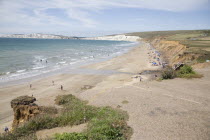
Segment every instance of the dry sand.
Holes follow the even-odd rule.
[[[208,140],[210,137],[210,117],[210,69],[206,68],[198,71],[204,75],[204,77],[200,79],[193,79],[189,80],[183,79],[166,80],[161,82],[155,81],[150,81],[148,76],[142,75],[143,81],[140,83],[138,78],[132,78],[132,76],[144,70],[155,70],[161,68],[157,66],[150,66],[148,54],[148,48],[144,45],[140,46],[135,48],[129,52],[123,55],[101,63],[84,66],[83,69],[110,70],[116,70],[123,73],[108,75],[68,74],[59,75],[32,82],[34,88],[30,90],[28,84],[21,85],[2,88],[0,88],[0,129],[2,130],[6,125],[9,126],[12,121],[12,110],[10,107],[10,101],[14,98],[21,95],[34,95],[38,100],[37,104],[41,105],[54,106],[54,100],[57,95],[68,94],[72,94],[84,100],[88,100],[90,104],[100,106],[111,106],[115,108],[118,107],[128,112],[129,116],[128,124],[133,128],[134,132],[132,136],[132,140],[149,140],[158,139],[162,140],[166,139],[175,140],[179,139],[183,140],[196,139]],[[90,85],[95,86],[91,89],[87,90],[80,90],[85,85]],[[59,88],[61,84],[64,86],[64,91],[60,91]],[[56,81],[54,87],[51,82],[52,80]]]

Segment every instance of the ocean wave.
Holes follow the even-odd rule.
[[[63,61],[59,62],[59,64],[65,64],[66,62],[67,61]]]
[[[131,43],[126,43],[118,44],[115,46],[121,47],[126,46],[130,46],[137,45],[139,43],[137,42],[129,42]]]
[[[42,69],[46,67],[47,66],[39,66],[41,67],[36,67],[32,68],[33,70]]]
[[[6,72],[6,75],[10,74],[12,72]]]
[[[88,59],[90,57],[82,57],[82,59]]]
[[[25,69],[21,70],[18,70],[17,73],[21,73],[27,70]]]
[[[16,77],[24,74],[22,73],[14,73],[16,74],[12,74],[8,77]]]

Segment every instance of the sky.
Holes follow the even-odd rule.
[[[0,34],[18,34],[16,33],[25,34],[36,33],[55,34],[59,34],[71,36],[97,36],[111,34],[146,31],[175,30],[210,29],[210,0],[0,0]]]

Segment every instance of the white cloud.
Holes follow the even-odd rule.
[[[72,22],[77,23],[84,27],[94,27],[98,25],[98,21],[97,21],[92,18],[90,13],[97,13],[101,11],[106,9],[117,8],[136,8],[151,9],[169,11],[177,12],[184,11],[194,10],[199,8],[208,3],[208,0],[0,0],[0,24],[9,24],[26,25],[35,26],[46,25],[53,26],[58,25],[68,27],[72,27]],[[54,9],[62,9],[67,16],[66,18],[62,18],[58,16],[53,15],[49,15],[46,11],[53,8]],[[31,13],[26,11],[25,10],[31,11]]]

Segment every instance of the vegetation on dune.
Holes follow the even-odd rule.
[[[161,78],[164,79],[172,79],[176,77],[176,72],[174,71],[175,70],[170,67],[168,67],[164,69],[161,74]]]
[[[60,99],[56,102],[61,103],[65,106],[65,110],[71,110],[76,108],[75,113],[77,114],[75,119],[73,119],[74,117],[68,120],[72,120],[78,121],[76,120],[84,121],[84,119],[89,122],[86,131],[82,133],[72,133],[56,134],[55,138],[58,140],[65,139],[70,139],[70,138],[74,140],[79,139],[98,139],[102,140],[127,139],[130,137],[131,133],[131,128],[127,126],[126,121],[128,117],[126,113],[119,110],[113,109],[109,107],[101,107],[99,108],[87,105],[76,98],[72,95],[66,95],[68,96],[58,97]],[[67,120],[65,116],[62,120]],[[76,104],[79,106],[75,107],[75,105]],[[68,112],[71,114],[73,113]]]
[[[55,137],[56,140],[87,140],[88,139],[86,135],[82,133],[65,133],[61,134],[56,134]]]
[[[196,73],[191,66],[185,65],[183,67],[182,66],[178,72],[177,70],[177,76],[181,78],[200,78],[203,76],[201,75]]]
[[[182,35],[182,36],[184,35],[185,36],[187,35],[186,39],[188,36],[189,35],[196,34],[196,36],[199,35],[199,36],[202,35],[208,36],[210,31],[210,30],[175,30],[173,31],[156,31],[142,32],[138,32],[130,33],[126,34],[129,35],[138,36],[148,40],[153,39],[157,37],[165,37],[167,38],[173,36],[178,36]]]
[[[78,139],[85,140],[89,139],[112,140],[118,139],[119,140],[129,139],[133,130],[128,126],[126,122],[128,118],[127,114],[122,111],[117,109],[113,109],[110,107],[96,107],[88,105],[87,106],[87,102],[80,100],[74,96],[70,94],[71,95],[58,96],[56,99],[56,103],[63,106],[61,113],[53,115],[52,113],[57,111],[53,110],[55,109],[50,108],[49,115],[41,115],[33,119],[28,122],[17,128],[11,133],[4,135],[0,136],[0,139],[12,140],[19,139],[26,139],[31,135],[30,139],[37,139],[35,133],[36,131],[44,129],[48,129],[57,127],[71,125],[69,126],[78,125],[84,123],[88,123],[87,130],[81,133],[72,133],[56,134],[54,139],[60,140],[67,139],[77,140]]]
[[[188,65],[184,65],[184,66],[179,69],[180,70],[175,71],[173,68],[169,67],[165,68],[162,72],[161,75],[161,79],[163,80],[168,79],[172,79],[177,77],[182,78],[188,78],[186,79],[195,78],[200,78],[203,76],[199,74],[194,71],[192,67]]]

